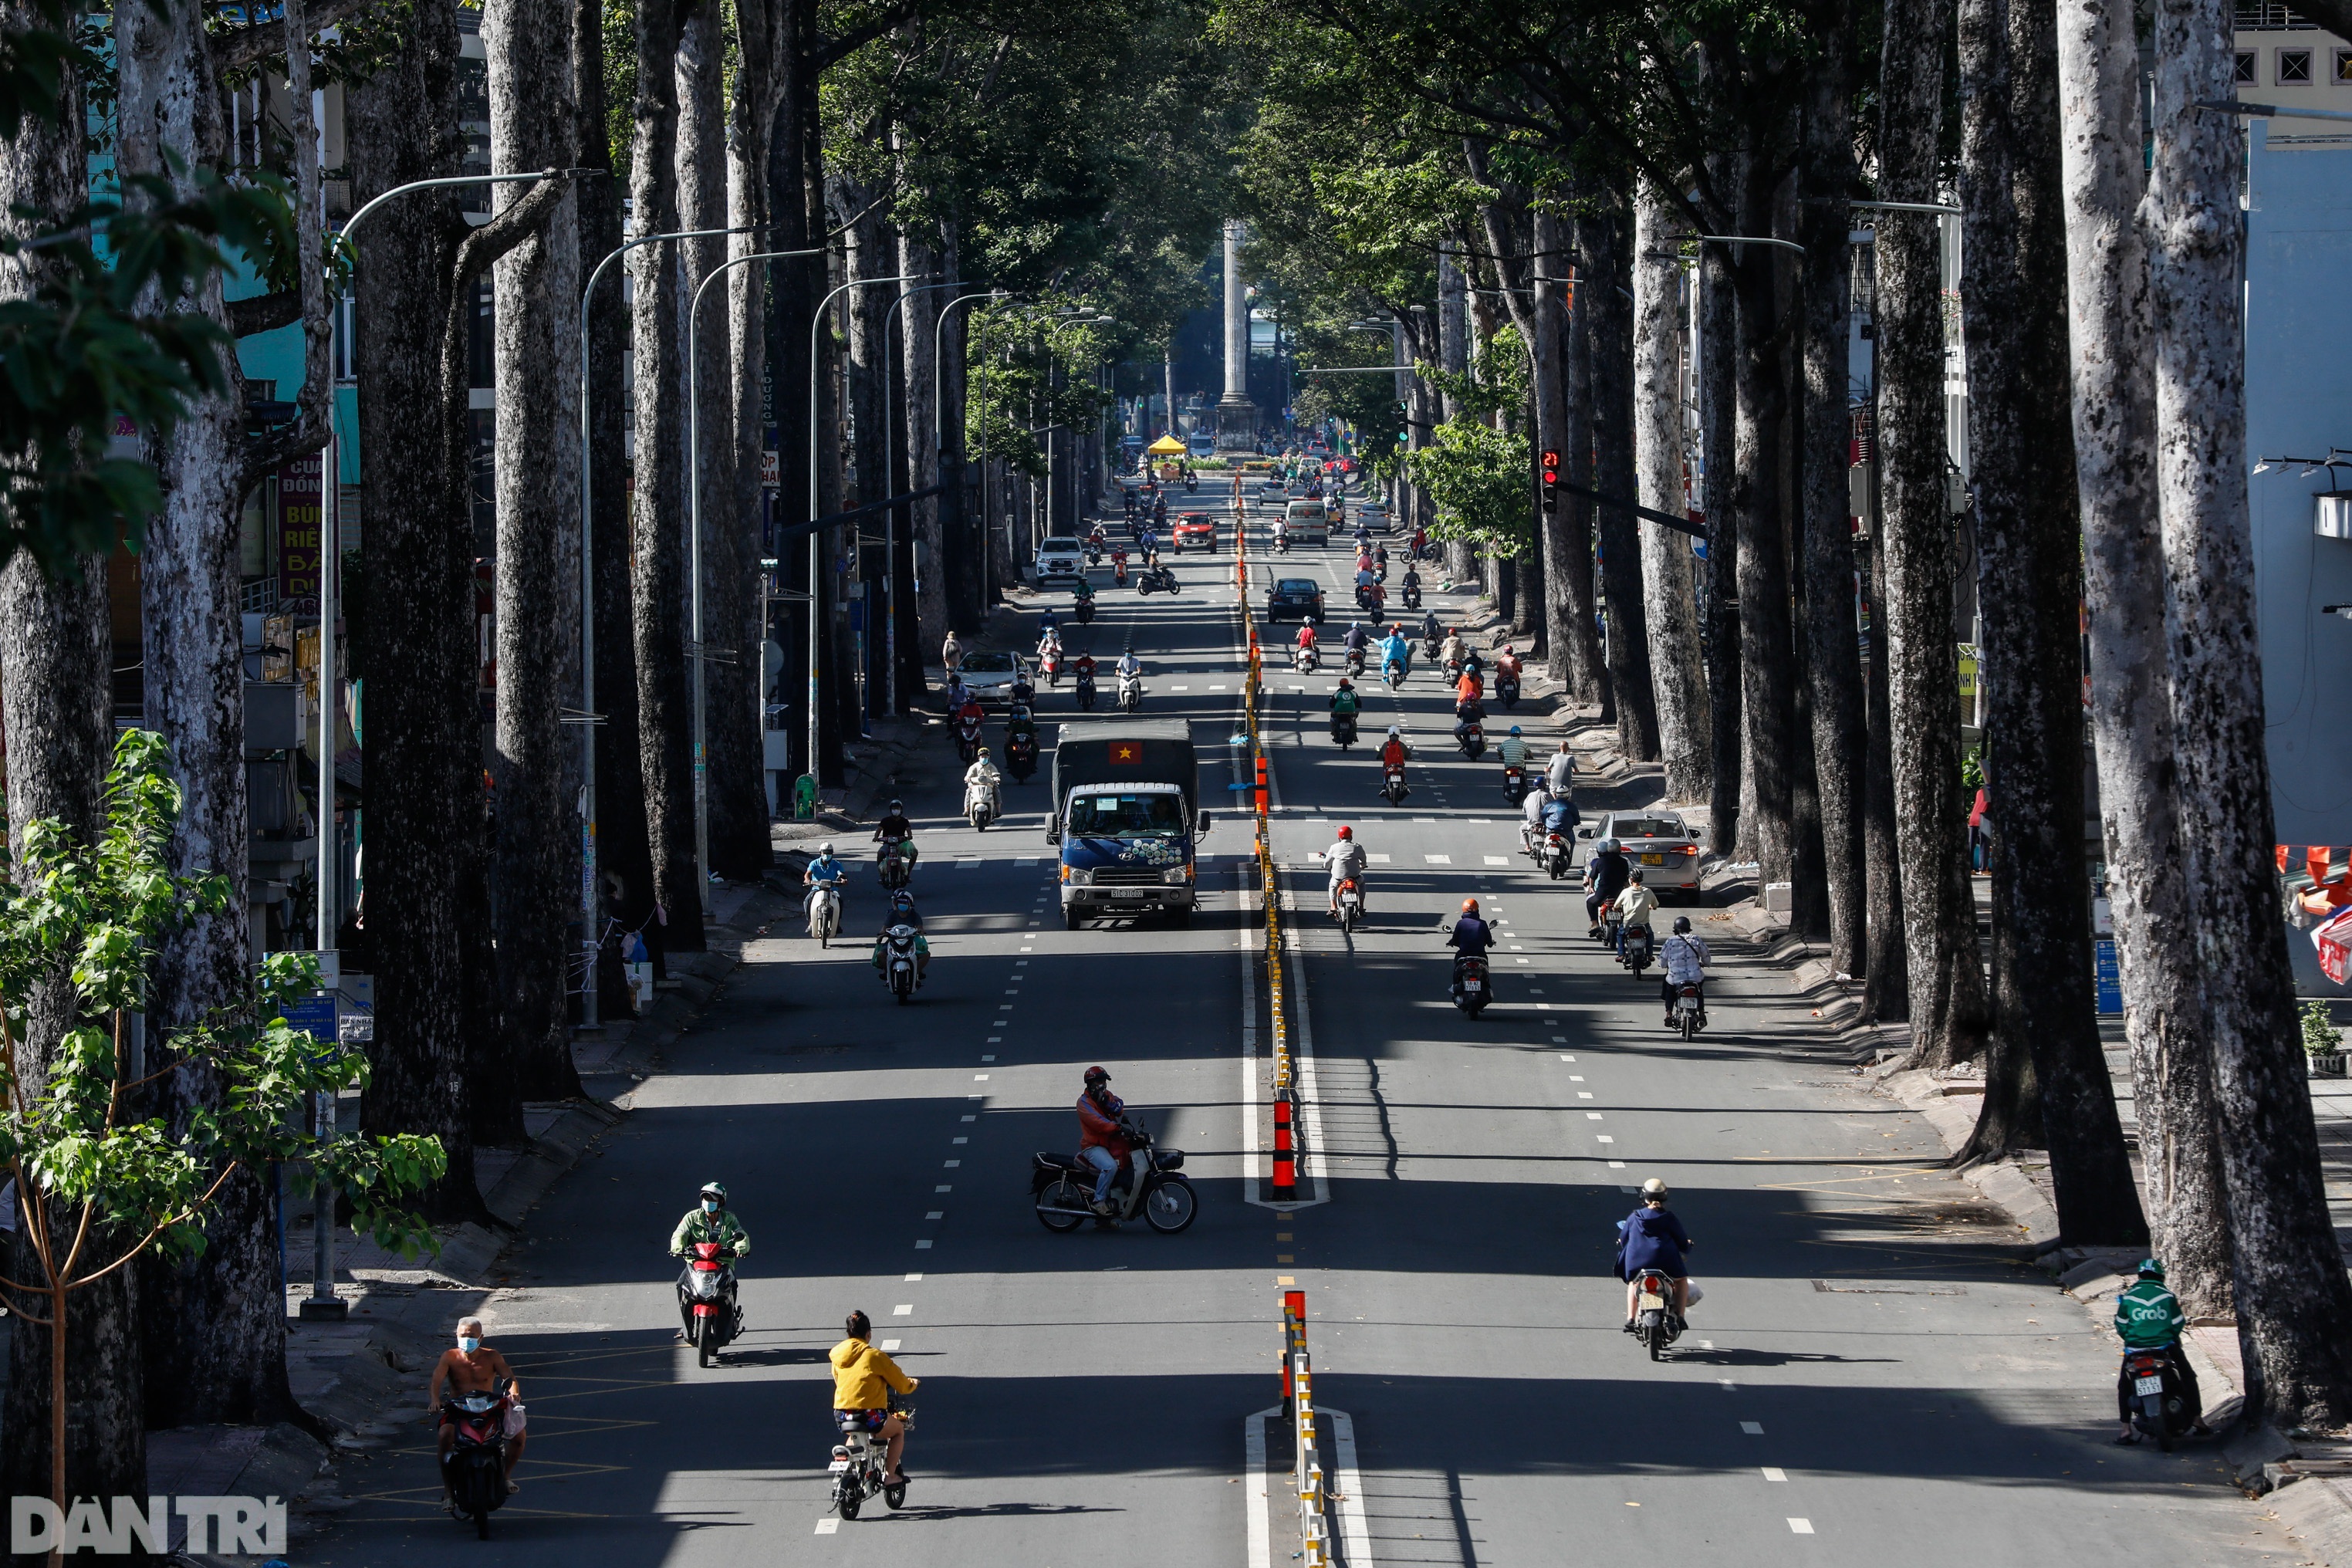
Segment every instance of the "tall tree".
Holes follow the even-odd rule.
[[[1688,511],[1681,382],[1681,242],[1685,233],[1676,210],[1645,178],[1637,184],[1632,275],[1633,304],[1633,420],[1640,505],[1681,516]],[[1687,536],[1645,521],[1639,539],[1652,679],[1667,799],[1678,802],[1704,802],[1711,789],[1710,718],[1697,624],[1692,552]]]
[[[2141,150],[2140,68],[2131,10],[2117,0],[2063,0],[2056,12],[2059,99],[2067,235],[2074,449],[2084,541],[2091,728],[2097,759],[2098,795],[2149,1225],[2170,1286],[2193,1316],[2229,1312],[2232,1251],[2217,1142],[2211,1065],[2201,1034],[2203,977],[2182,864],[2166,643],[2164,562],[2158,551],[2147,242],[2136,216],[2147,180]]]
[[[561,716],[578,682],[580,588],[579,302],[582,288],[576,209],[567,190],[542,228],[519,242],[492,269],[495,374],[499,398],[494,461],[497,504],[496,628],[499,668],[493,768],[500,826],[496,841],[497,966],[501,1026],[512,1065],[506,1106],[490,1107],[509,1138],[521,1134],[520,1099],[564,1099],[579,1094],[567,1014],[568,926],[577,919],[579,753]],[[578,139],[571,49],[548,47],[572,32],[572,0],[488,0],[481,31],[488,63],[491,166],[498,173],[574,167]],[[520,183],[491,186],[496,211],[531,199]]]
[[[1875,242],[1878,366],[1876,429],[1884,470],[1885,604],[1890,700],[1889,722],[1908,956],[1913,1056],[1920,1065],[1941,1066],[1979,1055],[1988,1028],[1986,990],[1963,841],[1958,702],[1952,630],[1953,552],[1945,482],[1944,346],[1937,218],[1928,212],[1887,211],[1880,214]],[[1879,146],[1882,195],[1890,201],[1933,204],[1943,89],[1943,47],[1951,14],[1944,0],[1893,0],[1885,7]]]
[[[1619,194],[1595,183],[1575,221],[1574,244],[1580,278],[1578,310],[1589,314],[1594,464],[1592,488],[1612,498],[1629,499],[1634,489],[1633,342],[1630,285],[1632,224]],[[1621,752],[1632,761],[1653,762],[1660,756],[1659,725],[1639,563],[1641,552],[1636,518],[1620,505],[1593,507],[1601,565],[1601,591],[1609,633],[1606,654]]]
[[[1732,450],[1736,395],[1733,370],[1735,303],[1727,261],[1719,247],[1702,246],[1695,279],[1697,293],[1696,342],[1703,464],[1701,510],[1709,530],[1705,574],[1706,673],[1710,702],[1711,793],[1708,804],[1710,849],[1725,859],[1738,858],[1741,847],[1744,764],[1738,574],[1739,521],[1732,498],[1737,469]]]
[[[2168,594],[2168,626],[2183,846],[2190,907],[2200,911],[2206,1036],[2212,1055],[2222,1163],[2235,1238],[2236,1301],[2250,1414],[2284,1424],[2338,1424],[2352,1415],[2352,1294],[2327,1209],[2294,1010],[2294,987],[2272,861],[2274,829],[2265,740],[2247,499],[2239,201],[2242,153],[2236,122],[2200,106],[2231,97],[2234,65],[2229,12],[2218,0],[2158,0],[2154,30],[2153,159],[2146,204],[2155,326],[2157,479]]]

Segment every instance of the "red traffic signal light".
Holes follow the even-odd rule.
[[[1546,450],[1541,453],[1541,503],[1548,510],[1555,504],[1560,464],[1559,455],[1556,450]]]

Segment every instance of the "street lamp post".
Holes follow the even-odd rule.
[[[582,295],[580,394],[582,509],[580,535],[582,697],[579,721],[583,729],[582,843],[582,925],[586,971],[582,1006],[582,1032],[599,1029],[598,962],[601,952],[601,904],[597,894],[598,865],[596,783],[596,725],[603,721],[595,710],[593,549],[593,467],[591,459],[590,351],[590,311],[594,290],[608,266],[629,250],[659,241],[754,232],[752,226],[734,228],[666,232],[630,239],[604,257],[594,268]]]
[[[823,595],[821,589],[821,530],[811,527],[809,545],[809,591],[811,595],[808,661],[807,769],[813,794],[817,788],[818,763],[820,658]],[[855,279],[835,287],[824,296],[812,318],[809,364],[808,520],[813,525],[821,516],[818,459],[817,334],[833,300],[845,291],[861,286],[909,281],[920,274],[906,274],[873,279]]]
[[[334,625],[338,611],[340,466],[334,434],[335,405],[331,383],[334,349],[331,334],[328,441],[321,461],[321,534],[319,568],[320,648],[318,684],[320,719],[319,768],[316,942],[322,979],[331,989],[340,989],[340,964],[333,963],[340,917],[337,880],[339,848],[335,828],[335,686]],[[299,1315],[306,1319],[343,1318],[348,1310],[334,1292],[334,1191],[322,1182],[314,1188],[314,1278],[310,1297],[300,1305]],[[560,177],[570,171],[549,169],[531,173],[439,177],[406,183],[385,191],[359,208],[343,225],[339,238],[348,246],[363,219],[393,198],[424,189],[471,184],[533,182]],[[337,1122],[334,1098],[321,1093],[314,1109],[321,1135],[332,1136]],[[330,333],[333,333],[341,311],[330,311]]]
[[[690,302],[688,321],[688,376],[689,569],[694,721],[694,798],[698,899],[706,920],[712,914],[708,861],[707,660],[703,626],[703,586],[699,512],[698,379],[698,311],[707,290],[732,268],[753,262],[813,256],[823,252],[823,247],[758,254],[729,258],[699,282]],[[761,675],[754,673],[754,687],[760,684]]]

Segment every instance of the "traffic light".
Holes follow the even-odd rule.
[[[1552,510],[1555,506],[1560,465],[1559,455],[1556,450],[1544,450],[1541,454],[1541,504],[1544,510]]]

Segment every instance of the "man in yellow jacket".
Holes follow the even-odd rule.
[[[919,1383],[904,1373],[889,1356],[870,1343],[871,1321],[863,1311],[852,1311],[845,1321],[846,1339],[834,1348],[829,1356],[835,1382],[834,1406],[837,1427],[845,1433],[855,1430],[880,1436],[886,1443],[888,1466],[886,1485],[906,1485],[902,1466],[906,1430],[904,1421],[887,1409],[889,1393],[912,1394]]]

